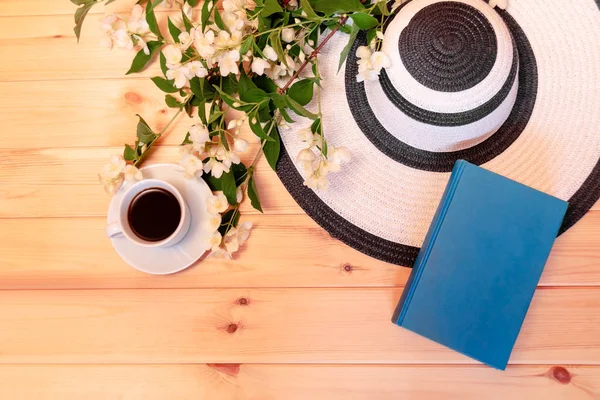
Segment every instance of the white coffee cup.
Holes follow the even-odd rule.
[[[181,241],[186,235],[190,225],[191,217],[188,207],[179,191],[172,185],[164,181],[156,179],[145,179],[134,184],[125,192],[121,201],[118,207],[118,220],[108,224],[105,229],[106,235],[110,238],[122,235],[130,241],[138,245],[145,247],[169,247]],[[157,188],[165,190],[171,193],[178,200],[181,211],[181,216],[179,224],[175,231],[167,238],[160,241],[147,241],[137,236],[130,227],[128,221],[128,215],[130,204],[139,193],[152,188]]]

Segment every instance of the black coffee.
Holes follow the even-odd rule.
[[[128,223],[134,234],[145,241],[154,242],[160,241],[166,239],[174,233],[180,223],[182,210],[176,197],[170,192],[161,188],[149,188],[136,195],[129,206],[128,213]]]

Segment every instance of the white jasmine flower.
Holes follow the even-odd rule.
[[[219,214],[225,212],[229,207],[229,205],[226,196],[221,191],[216,193],[213,195],[209,195],[206,201],[207,209],[210,214]]]
[[[218,213],[213,213],[215,214],[210,214],[210,215],[206,223],[207,223],[209,229],[214,232],[218,230],[220,226],[222,221],[222,216]]]
[[[179,163],[184,169],[184,174],[186,178],[191,179],[197,177],[201,177],[203,169],[202,161],[196,156],[190,153],[184,154]]]
[[[208,243],[211,248],[212,251],[215,252],[219,251],[222,239],[222,235],[217,231],[215,231],[209,238]]]
[[[295,37],[295,30],[292,28],[283,28],[281,34],[282,40],[287,43],[294,41]]]
[[[180,89],[187,85],[191,76],[193,76],[190,71],[188,67],[184,66],[180,66],[173,69],[167,70],[166,75],[167,79],[174,81],[174,86],[179,89]]]
[[[230,169],[230,168],[214,158],[210,158],[204,166],[204,170],[205,174],[210,172],[213,177],[217,178],[217,179],[221,177],[223,173],[228,173]]]
[[[234,149],[238,152],[243,153],[247,150],[248,146],[248,141],[244,139],[240,138],[235,138],[234,141]]]
[[[297,134],[300,141],[308,143],[307,144],[310,148],[313,144],[313,133],[310,128],[305,128],[298,131]]]
[[[127,24],[129,31],[136,34],[143,35],[149,32],[149,26],[145,18],[144,8],[141,5],[137,4],[132,8]]]
[[[341,164],[350,161],[351,158],[350,153],[347,148],[343,147],[338,147],[330,146],[328,150],[327,168],[329,172],[339,172],[341,168]]]
[[[238,62],[239,64],[240,54],[238,50],[230,50],[221,55],[218,59],[220,70],[221,76],[225,77],[232,73],[236,75],[239,73]]]
[[[212,250],[212,251],[207,258],[226,259],[232,259],[232,255],[224,249],[220,247],[217,248]]]
[[[391,62],[388,56],[383,52],[379,51],[373,53],[370,58],[371,65],[374,70],[379,71],[383,68],[388,68],[391,66]]]
[[[231,31],[240,31],[244,28],[245,20],[239,17],[236,13],[226,11],[221,14],[223,22],[227,28]]]
[[[263,48],[263,53],[268,59],[272,61],[276,61],[278,59],[277,54],[273,48],[269,45],[266,45],[264,49]]]
[[[99,179],[103,183],[105,192],[109,194],[113,195],[119,190],[122,185],[124,181],[123,175],[120,175],[115,178],[109,181],[106,181],[101,178]]]
[[[246,0],[223,0],[222,4],[223,8],[224,11],[229,12],[245,11]]]
[[[190,33],[194,40],[194,46],[197,51],[201,57],[206,59],[210,57],[215,54],[216,50],[214,46],[215,38],[214,32],[212,30],[208,30],[205,34],[199,29],[193,28]]]
[[[232,163],[235,164],[239,164],[241,161],[239,155],[233,151],[228,151],[222,146],[220,146],[217,151],[216,155],[218,159],[222,161],[229,171],[229,169]]]
[[[385,37],[382,31],[378,30],[377,32],[376,30],[376,37],[381,40],[384,40]]]
[[[493,8],[496,7],[497,7],[504,10],[505,9],[507,8],[508,4],[508,0],[489,0],[489,6]]]
[[[167,67],[170,69],[177,68],[175,67],[179,66],[182,58],[182,54],[181,49],[174,45],[166,45],[162,50],[163,55],[165,56]]]
[[[201,150],[205,148],[205,143],[211,141],[209,133],[207,128],[201,124],[196,124],[191,127],[189,131],[190,135],[189,138],[193,143],[192,148],[195,150]]]
[[[186,66],[189,70],[192,76],[196,76],[200,78],[204,78],[208,75],[208,71],[207,70],[200,61],[192,61],[188,63],[187,62]]]
[[[184,51],[188,49],[192,44],[194,40],[190,34],[190,33],[184,31],[179,34],[178,39],[180,43],[179,44],[179,48]]]
[[[310,162],[314,161],[316,157],[314,153],[311,149],[304,149],[299,152],[299,153],[296,159],[297,162]]]
[[[238,240],[240,243],[240,245],[246,242],[248,239],[250,235],[250,231],[253,225],[252,222],[245,222],[238,226],[237,231]]]
[[[254,59],[251,66],[252,73],[253,72],[260,76],[261,75],[265,74],[265,69],[269,69],[271,66],[270,62],[264,59],[260,58],[254,58]]]
[[[237,230],[236,228],[232,228],[225,236],[223,241],[225,248],[229,254],[233,254],[239,250],[240,244],[237,237]]]
[[[113,41],[115,45],[119,48],[127,49],[128,50],[132,50],[134,46],[133,40],[127,30],[123,29],[119,29],[114,33],[113,37]]]
[[[361,59],[369,58],[371,56],[372,52],[372,50],[367,46],[362,46],[358,47],[355,54],[357,55],[355,56]]]
[[[126,165],[123,169],[123,173],[125,181],[139,181],[143,179],[143,175],[141,171],[136,167],[133,165]]]
[[[124,158],[120,155],[111,155],[109,163],[107,164],[101,169],[100,174],[101,178],[107,181],[113,180],[119,176],[122,172],[126,165]]]
[[[194,151],[193,146],[192,144],[187,144],[185,145],[180,145],[178,151],[180,156],[182,157],[191,153]]]
[[[327,190],[329,186],[329,183],[326,177],[326,176],[315,173],[307,178],[304,183],[304,185],[314,190]]]
[[[236,201],[238,204],[242,202],[243,200],[243,192],[241,186],[236,188]]]

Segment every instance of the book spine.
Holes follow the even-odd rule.
[[[459,160],[454,167],[452,174],[440,201],[440,202],[422,246],[400,299],[392,317],[392,322],[400,326],[406,313],[409,305],[433,245],[440,228],[449,205],[458,183],[460,177],[467,163],[463,160]]]

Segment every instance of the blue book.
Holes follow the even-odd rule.
[[[546,194],[461,160],[457,162],[439,206],[392,319],[398,325],[497,369],[505,369],[513,347],[569,203]]]

